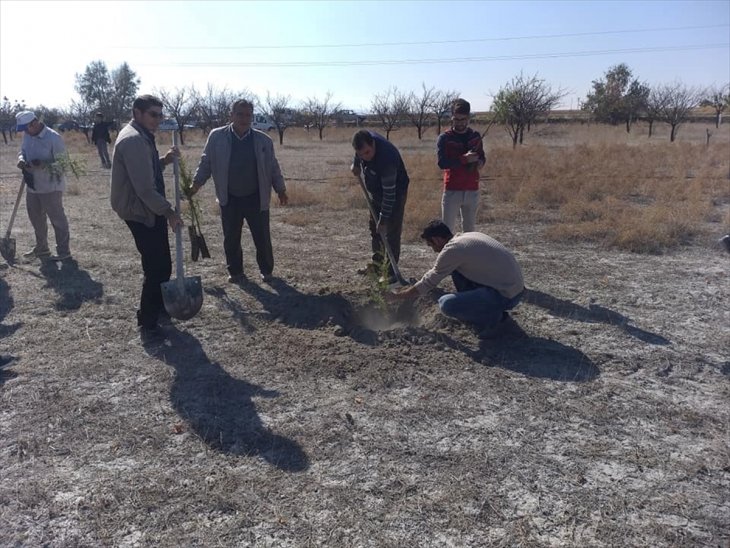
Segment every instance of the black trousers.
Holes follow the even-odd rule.
[[[131,221],[126,221],[134,238],[137,249],[140,253],[144,278],[139,308],[137,315],[138,325],[148,327],[155,327],[160,313],[164,308],[161,289],[160,285],[170,279],[172,268],[167,222],[164,216],[156,216],[154,227],[148,227],[142,223]]]
[[[224,239],[224,251],[226,256],[227,268],[230,275],[238,275],[243,274],[243,258],[241,240],[243,223],[245,219],[250,230],[256,251],[256,259],[261,274],[268,275],[273,272],[274,262],[270,231],[270,219],[269,210],[261,211],[259,193],[244,197],[228,196],[228,203],[221,207],[221,216]]]
[[[407,196],[407,190],[397,192],[396,197],[396,202],[394,206],[390,217],[387,222],[388,228],[386,238],[393,254],[396,264],[399,260],[401,247],[401,236],[403,224],[405,207]],[[379,264],[384,261],[385,250],[381,239],[376,230],[376,222],[371,218],[369,225],[371,236],[372,259],[373,263]],[[372,203],[376,215],[380,215],[381,205],[380,200],[376,197]],[[393,274],[392,268],[389,268],[389,274]]]

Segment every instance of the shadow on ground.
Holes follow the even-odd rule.
[[[58,294],[58,299],[54,305],[57,310],[78,310],[85,301],[93,300],[99,302],[103,294],[103,285],[92,279],[88,272],[80,268],[76,260],[70,259],[59,263],[52,261],[43,261],[40,268],[41,273],[47,281],[47,286],[52,288]]]
[[[567,382],[585,382],[595,380],[600,374],[600,370],[587,355],[576,349],[553,340],[530,336],[515,321],[510,319],[499,337],[494,339],[480,340],[477,350],[442,334],[438,337],[447,345],[462,352],[472,359],[485,365],[499,367],[528,376]]]
[[[586,308],[567,300],[557,298],[537,290],[528,289],[522,301],[545,309],[555,316],[588,323],[604,323],[619,327],[628,334],[646,343],[656,345],[668,345],[672,342],[662,336],[639,328],[630,324],[630,319],[610,309],[597,305],[591,304]]]
[[[336,326],[337,335],[347,336],[365,345],[374,346],[379,341],[377,332],[361,324],[359,317],[351,302],[339,293],[327,293],[319,295],[306,294],[297,290],[279,278],[274,278],[268,284],[272,289],[271,291],[255,283],[244,283],[241,288],[258,300],[269,314],[271,319],[279,321],[288,326],[303,329],[319,329],[329,326]]]
[[[18,323],[10,325],[4,325],[3,323],[5,318],[14,307],[14,301],[11,295],[9,286],[4,277],[0,277],[0,338],[6,337],[13,334],[22,324]]]
[[[8,380],[16,377],[18,375],[13,371],[5,368],[10,365],[15,358],[12,356],[0,355],[0,387]]]
[[[205,287],[204,292],[216,298],[221,302],[222,306],[230,312],[235,320],[238,321],[241,326],[247,333],[251,333],[255,331],[255,327],[251,323],[248,318],[248,313],[240,303],[234,299],[231,298],[225,289],[218,287],[213,287],[211,288]]]
[[[176,372],[170,395],[172,405],[198,436],[212,448],[230,454],[246,456],[257,456],[274,466],[286,471],[295,472],[306,470],[310,464],[304,450],[295,441],[273,433],[263,425],[252,398],[257,397],[275,398],[279,392],[269,390],[232,377],[217,363],[211,362],[197,339],[188,333],[180,331],[173,327],[166,327],[166,340],[143,340],[143,345],[148,354],[174,367]]]

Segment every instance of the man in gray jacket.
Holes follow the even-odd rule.
[[[241,234],[244,219],[248,224],[256,250],[256,257],[261,276],[264,281],[270,281],[274,265],[273,251],[271,242],[269,208],[272,186],[276,193],[282,206],[288,203],[285,184],[274,151],[273,142],[266,134],[251,127],[253,116],[253,104],[246,100],[238,100],[231,106],[231,123],[223,127],[217,128],[210,133],[195,174],[191,194],[195,195],[211,176],[214,182],[216,195],[220,207],[229,282],[238,284],[244,280]]]
[[[155,333],[158,328],[157,321],[164,308],[160,284],[171,279],[171,258],[166,224],[173,230],[183,222],[166,198],[162,171],[164,166],[173,162],[177,150],[172,148],[161,158],[158,153],[154,135],[162,119],[162,102],[154,96],[142,95],[133,102],[133,118],[119,133],[113,151],[111,181],[111,207],[127,223],[141,257],[144,279],[137,320],[143,335]]]

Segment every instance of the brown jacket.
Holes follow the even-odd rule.
[[[149,227],[153,227],[156,215],[164,215],[174,207],[155,189],[155,179],[152,155],[154,151],[152,142],[144,135],[140,126],[136,122],[132,121],[120,131],[115,143],[112,161],[111,184],[111,193],[110,198],[112,209],[123,219],[142,223]]]

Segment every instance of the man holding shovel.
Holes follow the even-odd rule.
[[[137,323],[143,334],[155,334],[158,329],[158,318],[164,307],[160,284],[170,279],[172,267],[167,225],[173,230],[184,223],[166,198],[162,167],[171,163],[179,152],[173,146],[163,157],[159,156],[155,141],[155,134],[162,119],[162,101],[151,95],[142,95],[133,102],[132,119],[118,134],[113,153],[111,179],[111,207],[127,223],[141,257],[144,279],[139,308],[137,312]]]
[[[446,276],[451,275],[457,293],[447,293],[439,298],[438,303],[443,314],[474,325],[479,329],[479,338],[492,338],[499,335],[502,327],[509,317],[507,311],[515,307],[521,300],[524,294],[524,283],[520,267],[511,252],[497,240],[479,232],[472,232],[453,234],[447,225],[440,220],[433,220],[425,227],[421,235],[431,249],[438,254],[435,264],[416,284],[389,295],[389,299],[394,301],[414,299],[435,288]]]
[[[351,141],[355,152],[351,168],[352,173],[363,181],[369,197],[373,212],[369,222],[371,236],[372,262],[368,267],[378,272],[385,259],[383,237],[387,242],[396,264],[400,256],[401,236],[409,178],[403,161],[397,148],[379,134],[364,129],[355,133]],[[388,269],[389,284],[398,281],[392,265]]]
[[[25,259],[37,258],[62,261],[71,258],[69,243],[70,239],[69,226],[63,206],[63,193],[66,187],[66,182],[63,170],[58,164],[66,155],[66,149],[61,136],[38,120],[35,114],[29,110],[16,114],[17,132],[24,132],[21,151],[18,156],[17,167],[22,170],[25,183],[28,187],[26,201],[28,216],[34,230],[36,242],[34,248],[24,254]],[[51,256],[48,241],[48,220],[50,220],[55,232],[57,255]]]

